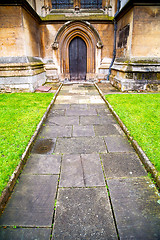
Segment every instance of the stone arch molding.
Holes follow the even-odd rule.
[[[87,48],[87,79],[90,79],[95,78],[95,75],[97,71],[98,66],[97,65],[97,59],[102,54],[98,54],[100,50],[100,53],[103,46],[101,39],[98,32],[97,31],[89,22],[83,21],[70,21],[66,23],[59,29],[59,30],[55,38],[55,40],[52,46],[56,58],[59,59],[59,75],[60,73],[62,79],[69,78],[70,78],[69,73],[69,45],[73,38],[77,37],[77,36],[82,38],[86,44]]]

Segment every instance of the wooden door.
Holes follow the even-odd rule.
[[[71,81],[78,80],[84,80],[86,79],[87,65],[87,48],[85,42],[79,37],[75,37],[71,42],[69,46],[69,61],[70,79]]]

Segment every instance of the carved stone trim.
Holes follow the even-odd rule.
[[[59,44],[56,40],[52,45],[52,49],[55,50],[57,50],[59,48]]]
[[[101,41],[98,41],[96,46],[97,46],[98,49],[100,49],[104,46],[103,45]]]

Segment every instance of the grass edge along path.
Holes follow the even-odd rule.
[[[160,144],[159,140],[160,130],[160,94],[110,94],[104,96],[112,106],[118,115],[129,131],[131,135],[137,142],[141,147],[148,157],[159,173],[160,176],[160,154],[159,156],[160,148]]]
[[[47,108],[53,98],[54,94],[52,93],[13,93],[11,94],[0,94],[0,117],[1,115],[0,122],[0,195],[5,188],[12,174],[19,163],[22,155],[36,128]]]

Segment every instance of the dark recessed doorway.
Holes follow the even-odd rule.
[[[76,37],[70,42],[69,49],[69,61],[70,79],[71,81],[78,80],[86,80],[87,66],[87,47],[85,43],[82,38],[78,37]]]

